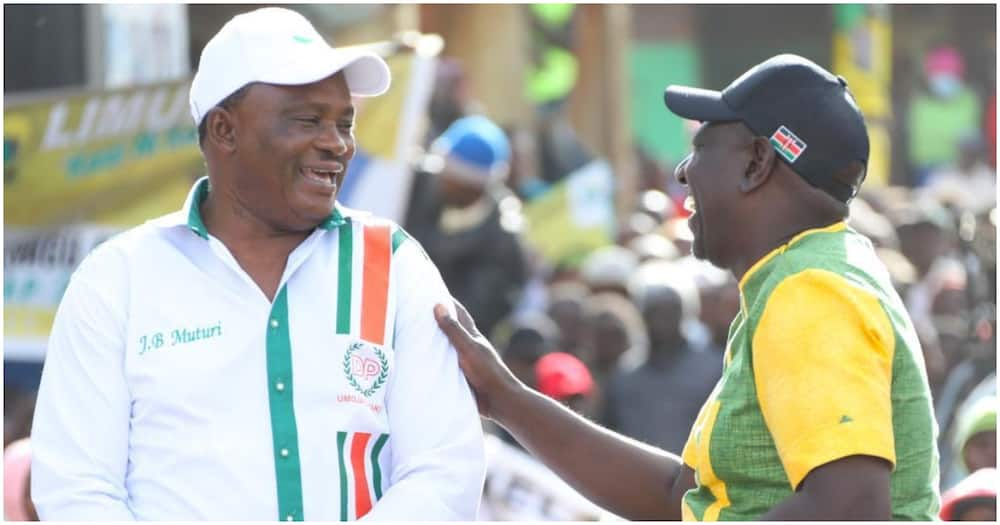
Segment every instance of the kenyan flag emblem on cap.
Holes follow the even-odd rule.
[[[788,162],[793,163],[803,153],[808,145],[784,126],[780,126],[770,138],[770,142],[777,152],[783,156]]]

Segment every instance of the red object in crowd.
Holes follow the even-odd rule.
[[[584,363],[571,354],[562,352],[554,352],[545,355],[538,360],[535,366],[535,372],[538,390],[549,397],[561,401],[576,395],[588,395],[592,390],[594,385],[592,376]]]
[[[956,511],[965,502],[976,499],[985,498],[991,498],[995,501],[997,494],[997,486],[1000,482],[995,468],[983,468],[972,474],[944,493],[942,497],[942,505],[938,516],[945,521],[951,521],[958,517]]]

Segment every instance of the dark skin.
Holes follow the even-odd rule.
[[[949,238],[940,228],[927,222],[907,225],[898,228],[898,233],[901,252],[912,262],[921,278],[926,276],[935,260],[953,251]]]
[[[30,470],[28,471],[25,487],[23,499],[27,516],[27,521],[40,521],[35,507],[31,498],[30,490],[31,482]]]
[[[671,354],[685,343],[681,328],[683,310],[681,297],[676,290],[668,287],[659,287],[650,291],[646,300],[646,304],[642,311],[643,318],[646,324],[650,342],[650,359],[661,359]]]
[[[996,468],[997,464],[997,435],[995,430],[976,433],[969,438],[963,450],[963,459],[965,464],[970,472],[974,472],[982,468]]]
[[[586,320],[586,326],[590,335],[590,348],[594,353],[596,373],[610,373],[621,356],[629,349],[630,343],[628,333],[620,320],[608,314],[601,314]]]
[[[994,500],[992,504],[988,503],[984,503],[973,506],[964,511],[959,515],[955,516],[954,521],[969,521],[992,522],[996,522],[997,518],[996,502]]]
[[[209,113],[203,147],[212,189],[200,208],[208,232],[220,240],[270,301],[274,299],[289,254],[321,223],[331,214],[355,147],[353,135],[354,109],[344,74],[339,73],[320,81],[302,86],[251,85],[245,97],[230,108],[216,108]]]
[[[702,290],[700,295],[702,308],[700,313],[701,321],[707,325],[711,332],[713,341],[721,347],[725,346],[731,322],[740,308],[739,290],[735,282]]]
[[[617,434],[580,417],[518,381],[503,364],[461,305],[456,304],[459,319],[452,318],[441,304],[434,309],[439,324],[458,352],[459,362],[476,395],[480,413],[504,426],[520,443],[588,499],[628,520],[680,520],[683,493],[696,487],[693,470],[683,464],[678,456]],[[815,190],[777,159],[766,138],[753,136],[741,122],[703,125],[695,139],[695,151],[677,170],[678,181],[688,186],[697,203],[698,213],[692,218],[694,235],[693,254],[726,268],[739,279],[753,263],[803,230],[824,226],[846,216],[846,207]],[[838,459],[813,469],[790,496],[759,519],[766,520],[888,520],[891,514],[889,490],[891,465],[883,459],[858,455]]]
[[[459,178],[449,175],[450,168],[446,165],[439,177],[441,190],[444,201],[449,205],[460,208],[465,208],[472,205],[482,197],[485,192],[485,188],[481,185],[470,183]]]

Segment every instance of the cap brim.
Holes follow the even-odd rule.
[[[377,96],[383,94],[389,89],[391,82],[391,74],[388,66],[382,58],[372,52],[365,52],[358,55],[347,63],[343,68],[348,85],[352,95],[361,96]]]
[[[668,109],[675,114],[684,118],[703,122],[740,120],[739,116],[731,109],[722,97],[721,92],[697,88],[671,85],[667,87],[664,93],[664,101]]]
[[[258,81],[280,85],[302,85],[320,81],[343,70],[351,94],[357,96],[376,96],[387,92],[391,82],[390,70],[384,60],[376,54],[369,51],[360,51],[345,49],[327,48],[318,52],[300,54],[289,59],[282,69],[260,77]]]

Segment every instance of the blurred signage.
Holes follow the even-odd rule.
[[[201,169],[201,158],[193,125],[188,110],[188,84],[184,81],[116,91],[80,93],[26,104],[7,104],[4,111],[4,225],[47,225],[86,220],[104,211],[129,205],[164,178],[197,172]],[[180,203],[166,203],[164,212],[177,208]]]
[[[203,171],[195,130],[188,112],[188,82],[173,82],[137,88],[99,92],[76,92],[25,103],[7,103],[4,112],[4,354],[7,359],[42,361],[55,312],[69,278],[83,257],[100,242],[124,228],[179,208],[194,175]]]
[[[42,361],[49,332],[59,303],[72,273],[84,257],[96,246],[121,229],[116,227],[104,227],[92,225],[79,225],[56,229],[4,228],[4,358],[26,361]]]
[[[833,57],[833,70],[848,81],[849,87],[868,123],[870,154],[866,184],[888,185],[890,172],[891,144],[887,125],[891,117],[891,70],[892,64],[890,12],[888,5],[868,4],[839,4],[833,6],[836,24],[834,34]]]
[[[524,212],[528,222],[526,237],[549,264],[562,264],[577,265],[589,252],[612,243],[615,221],[614,198],[614,178],[609,163],[599,159],[587,164],[570,174],[543,194],[533,199],[524,206]]]
[[[131,86],[170,79],[181,78],[189,73],[189,39],[187,5],[163,3],[125,4],[109,3],[100,6],[104,28],[104,85],[108,87]]]

